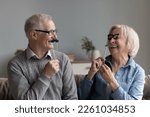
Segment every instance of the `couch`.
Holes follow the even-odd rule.
[[[9,87],[8,79],[6,78],[0,78],[0,100],[12,100],[13,99],[10,92]],[[143,100],[150,100],[150,75],[146,75],[145,78],[145,82],[143,94]],[[78,87],[78,85],[83,78],[85,76],[81,75],[75,75],[75,80],[77,85]]]
[[[8,79],[6,78],[0,78],[0,100],[12,100],[13,99],[10,92],[9,87]]]
[[[146,75],[145,80],[145,82],[143,94],[143,100],[150,100],[150,75]]]

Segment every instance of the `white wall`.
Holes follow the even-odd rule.
[[[77,59],[87,59],[85,52],[81,48],[80,44],[82,36],[88,36],[93,42],[98,49],[103,53],[104,49],[104,46],[106,42],[106,37],[109,29],[111,25],[118,23],[126,24],[131,26],[138,32],[140,39],[140,49],[138,54],[135,59],[146,71],[148,75],[150,66],[149,63],[150,56],[150,52],[148,52],[150,40],[149,39],[150,16],[148,12],[150,9],[150,0],[1,0],[0,3],[0,76],[6,76],[6,69],[7,63],[12,57],[17,48],[27,48],[27,40],[24,33],[24,23],[26,19],[30,16],[35,13],[41,12],[46,13],[52,15],[54,19],[59,32],[58,37],[60,41],[59,46],[59,50],[66,53],[71,53],[69,52],[75,53]]]

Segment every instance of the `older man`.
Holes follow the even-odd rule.
[[[27,48],[20,54],[14,57],[8,64],[8,74],[10,86],[10,89],[14,98],[17,99],[49,100],[62,100],[60,99],[68,100],[77,99],[77,91],[74,77],[72,68],[68,57],[63,53],[54,50],[53,47],[53,42],[58,42],[57,37],[57,31],[54,23],[52,19],[49,15],[45,14],[35,14],[30,17],[26,20],[24,29],[29,42]]]

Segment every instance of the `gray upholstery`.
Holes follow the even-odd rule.
[[[144,92],[143,99],[144,100],[150,100],[150,75],[147,75],[145,78]]]
[[[10,93],[8,79],[6,78],[0,78],[0,100],[12,100],[13,99]]]

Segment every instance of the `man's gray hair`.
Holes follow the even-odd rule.
[[[41,28],[39,29],[43,28],[41,23],[46,20],[48,21],[53,19],[52,18],[51,16],[46,14],[41,13],[39,14],[35,14],[28,18],[25,23],[24,27],[24,31],[25,31],[27,37],[29,37],[29,33],[33,30],[37,29]]]

